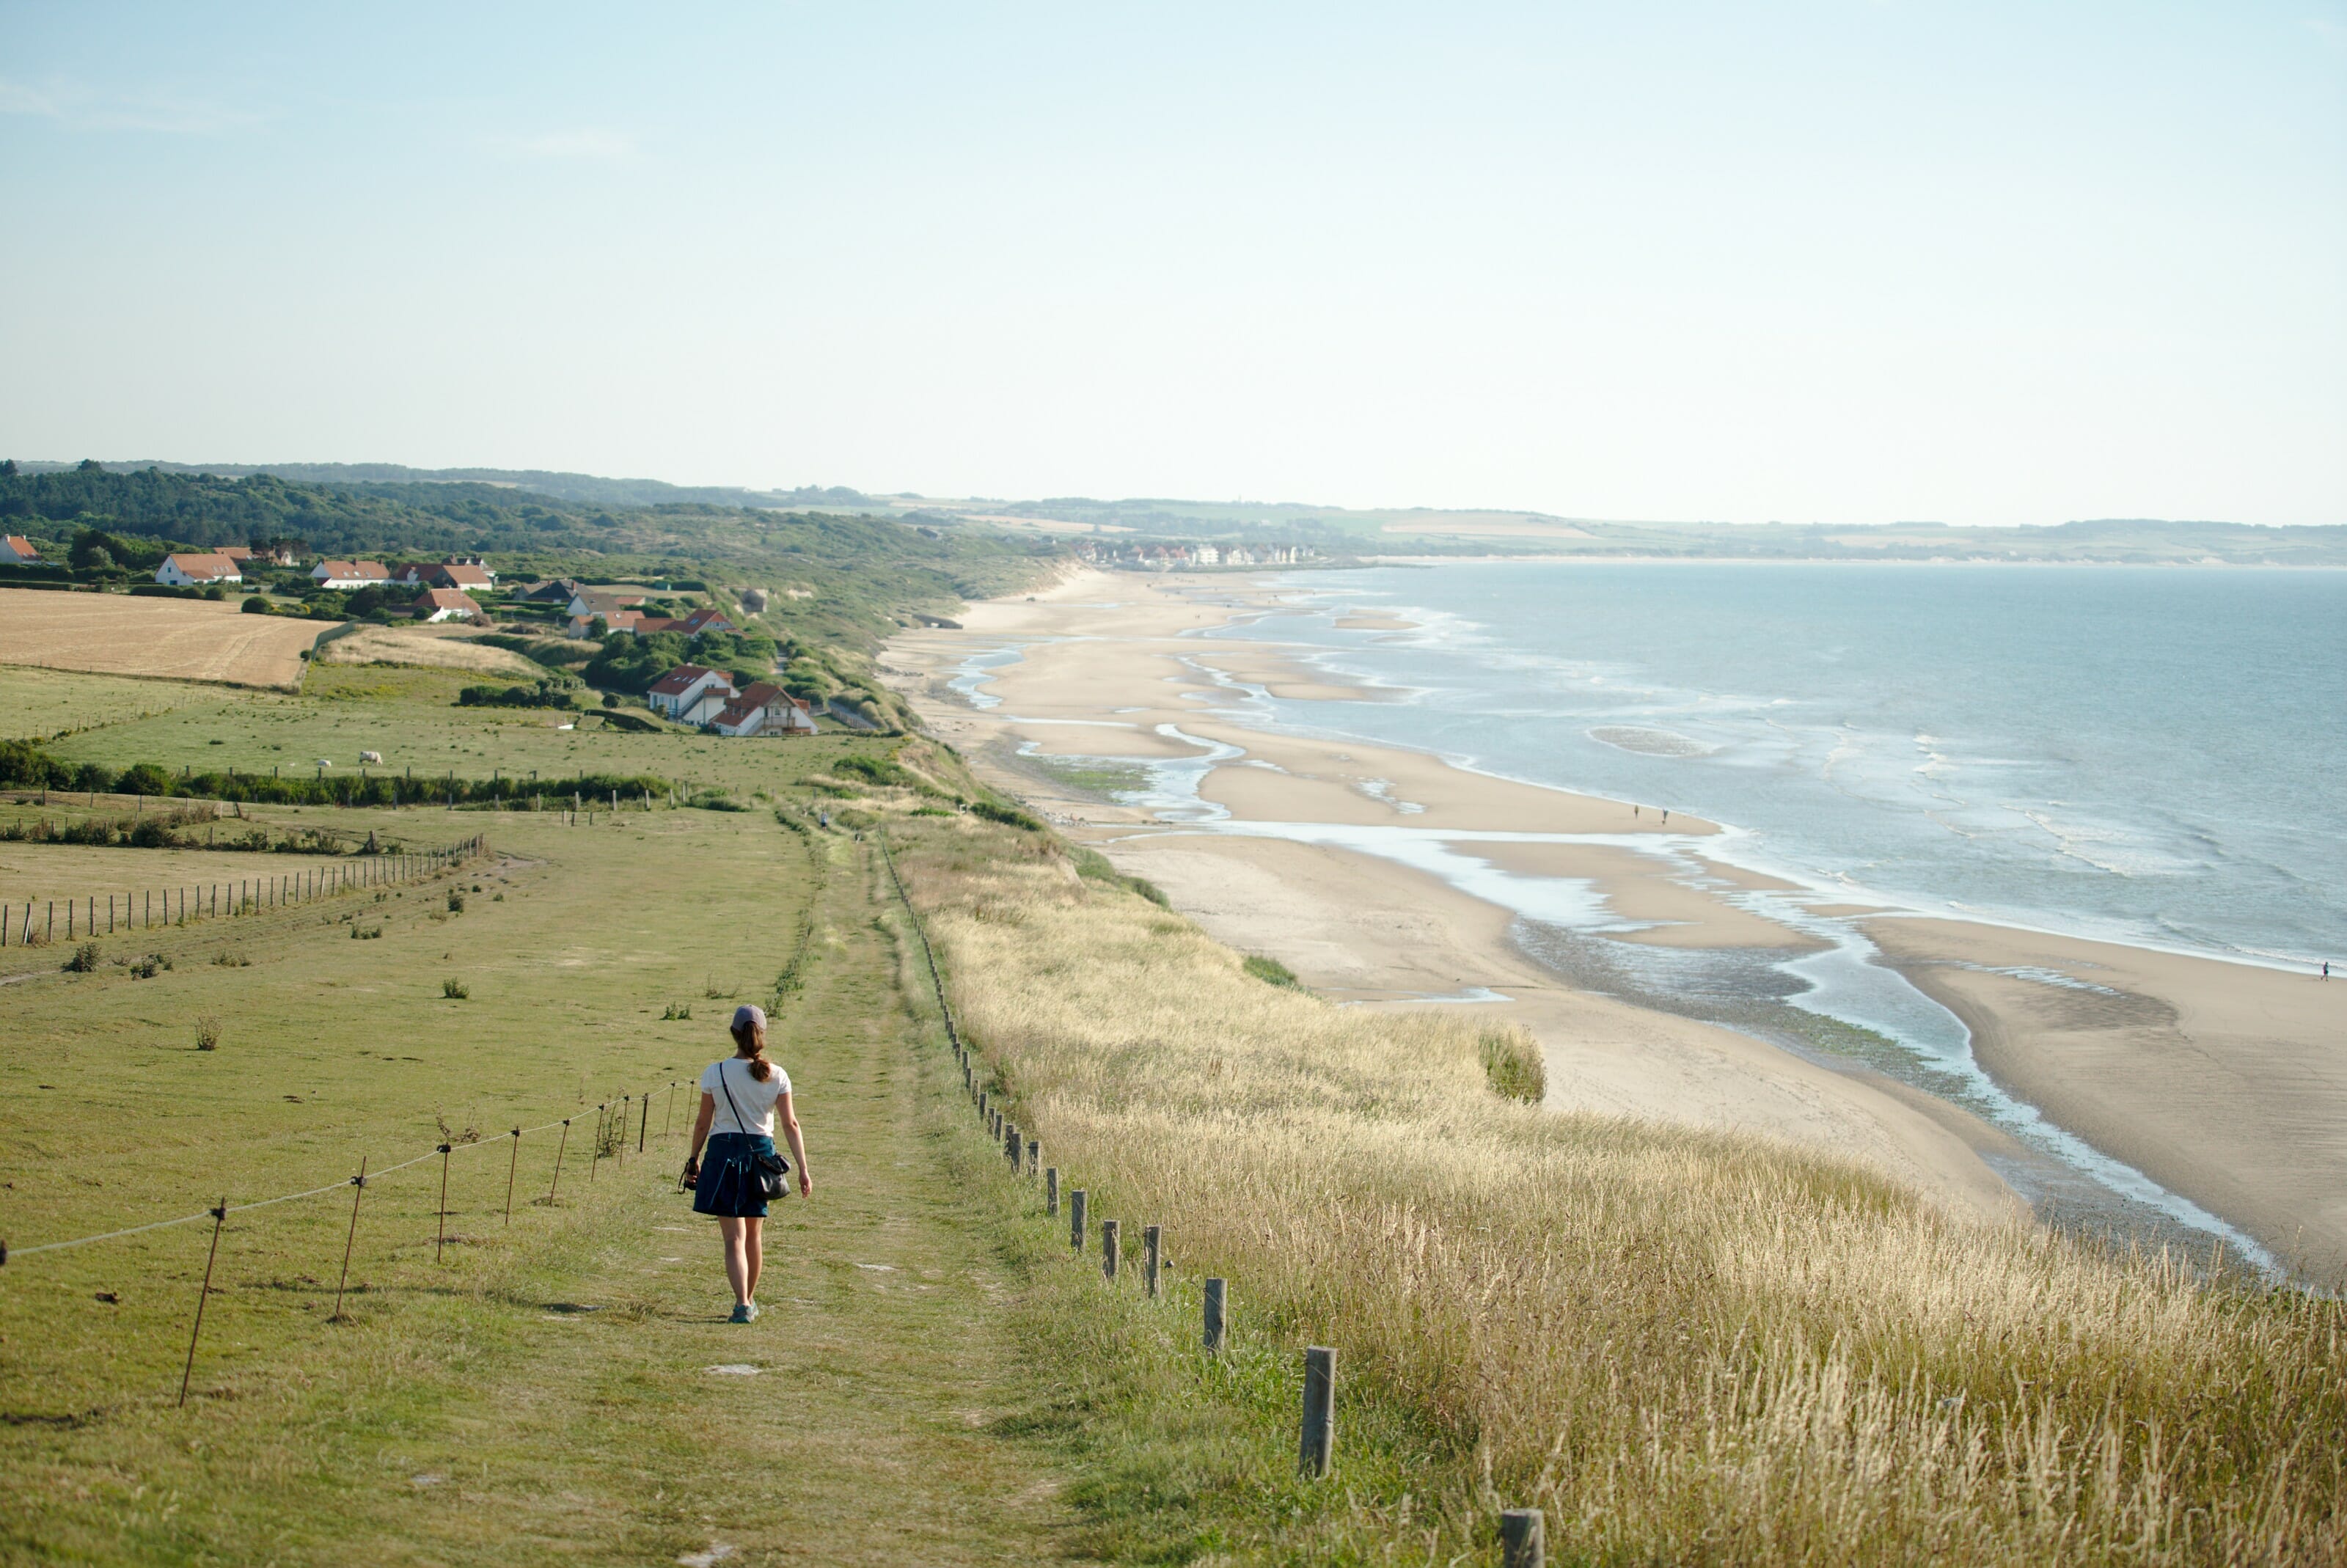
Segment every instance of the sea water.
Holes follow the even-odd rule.
[[[1293,577],[1296,610],[1223,634],[1296,643],[1338,681],[1385,687],[1392,702],[1250,702],[1256,722],[1428,749],[1487,772],[1701,815],[1741,829],[1740,852],[1818,885],[1915,908],[2247,960],[2304,966],[2347,956],[2347,572],[2236,569],[1692,563],[1476,562]],[[1367,610],[1418,623],[1407,631],[1339,629],[1338,620]]]
[[[1590,885],[1506,876],[1476,856],[1475,839],[1543,835],[1434,833],[1398,820],[1382,829],[1237,822],[1196,797],[1194,777],[1231,750],[1203,741],[1195,764],[1164,766],[1151,799],[1163,819],[1209,830],[1327,841],[1428,870],[1517,911],[1519,943],[1581,984],[1749,1031],[1814,1056],[1881,1071],[1958,1102],[2016,1134],[2025,1154],[1993,1163],[2050,1218],[2168,1239],[2215,1236],[2263,1263],[2261,1249],[2196,1204],[2097,1151],[1994,1084],[1973,1059],[1964,1025],[1882,963],[1855,921],[1811,913],[1820,895],[2294,968],[2347,951],[2347,574],[2253,569],[1689,563],[1475,562],[1288,578],[1284,609],[1204,635],[1285,642],[1337,683],[1375,689],[1378,701],[1292,702],[1228,681],[1201,704],[1256,725],[1427,749],[1480,771],[1711,818],[1730,829],[1717,839],[1620,838],[1699,885],[1706,856],[1778,874],[1805,891],[1726,895],[1825,944],[1807,954],[1690,949],[1604,940],[1625,928]]]

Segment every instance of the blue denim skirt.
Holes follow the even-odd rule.
[[[775,1147],[772,1137],[730,1132],[711,1133],[703,1148],[700,1173],[693,1191],[693,1211],[707,1215],[734,1217],[764,1217],[769,1207],[756,1183],[751,1160],[757,1154],[774,1154]]]

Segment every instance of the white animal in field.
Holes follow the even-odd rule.
[[[381,764],[384,759],[381,753],[374,751],[363,751],[360,754],[362,764]]]
[[[333,766],[331,759],[316,759],[315,765],[323,768]]]

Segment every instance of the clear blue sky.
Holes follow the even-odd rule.
[[[1524,507],[1592,517],[2006,523],[2118,515],[2347,522],[2347,0],[2209,0],[2209,4],[1620,3],[1597,5],[380,6],[0,5],[1,454],[549,466],[693,482],[827,484],[1016,497],[1071,494]]]

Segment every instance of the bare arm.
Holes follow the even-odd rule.
[[[691,1146],[687,1165],[688,1171],[696,1169],[713,1119],[714,1104],[713,1097],[704,1090],[702,1093],[698,1114],[692,1130]]]
[[[812,1183],[802,1130],[794,1112],[792,1092],[784,1091],[777,1097],[776,1112],[780,1127],[792,1152],[798,1175],[798,1185],[802,1197],[812,1197]]]

